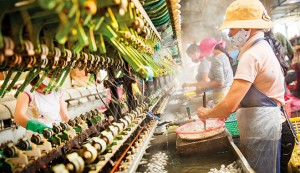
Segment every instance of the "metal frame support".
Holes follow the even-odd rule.
[[[271,12],[272,10],[270,0],[262,0],[262,2],[266,9],[269,16],[271,16]],[[279,0],[278,1],[279,3]]]

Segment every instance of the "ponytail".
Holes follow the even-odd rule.
[[[284,52],[281,44],[280,41],[276,40],[274,34],[272,30],[271,30],[267,32],[265,32],[265,36],[266,40],[270,45],[273,50],[274,53],[277,58],[277,59],[281,66],[283,71],[284,75],[286,75],[289,67],[289,65],[284,59]]]
[[[218,50],[224,53],[224,55],[225,53],[228,58],[230,62],[231,66],[233,66],[234,62],[233,63],[233,59],[226,50],[227,49],[223,48],[219,43],[218,45],[216,45],[214,49]]]

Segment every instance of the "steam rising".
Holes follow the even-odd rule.
[[[218,40],[222,39],[227,41],[227,35],[218,30],[218,26],[219,27],[223,21],[225,17],[225,13],[226,9],[234,0],[181,0],[180,5],[181,3],[182,19],[182,43],[183,47],[182,58],[184,66],[181,73],[179,77],[179,83],[190,82],[195,82],[195,77],[197,73],[198,65],[192,65],[190,58],[186,55],[185,51],[188,46],[194,42],[199,44],[201,40],[207,37],[213,37]],[[227,44],[228,46],[231,44]]]
[[[184,45],[189,44],[193,42],[200,42],[203,38],[211,36],[217,39],[221,39],[221,32],[216,28],[219,27],[224,19],[226,8],[235,0],[213,0],[215,1],[209,0],[181,0],[182,9],[181,7],[183,20],[182,27],[183,33],[182,33]]]

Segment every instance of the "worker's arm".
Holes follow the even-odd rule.
[[[17,102],[14,114],[14,121],[19,125],[25,128],[29,120],[29,117],[26,116],[26,112],[28,108],[29,102],[29,96],[25,93],[24,92],[20,94],[17,99]]]
[[[184,83],[182,86],[182,88],[189,87],[194,87],[198,88],[198,87],[203,85],[209,82],[204,81],[200,81],[196,83]]]
[[[63,98],[62,96],[60,99],[60,115],[62,120],[66,122],[69,120],[69,116],[68,115],[66,103],[64,99]]]
[[[209,76],[208,78],[208,73],[203,73],[201,74],[201,78],[202,80],[200,81],[209,82],[210,80]]]
[[[182,88],[191,87],[196,87],[197,85],[197,83],[184,83],[183,85],[182,83]]]
[[[205,90],[213,90],[223,87],[224,83],[223,85],[223,82],[220,82],[213,80],[212,81],[204,83],[201,83],[200,87],[198,84],[197,91],[197,92],[201,93],[202,92]]]
[[[241,101],[244,97],[248,91],[252,84],[253,83],[243,80],[239,79],[235,79],[228,93],[223,100],[219,103],[212,109],[208,109],[201,107],[198,110],[198,116],[200,119],[215,118],[225,118],[232,113],[237,109]]]
[[[206,83],[208,83],[204,81],[200,81],[196,83],[184,83],[182,86],[182,88],[189,87],[196,87],[196,88]]]
[[[208,76],[208,73],[202,73],[201,75],[201,79],[203,79],[195,83],[184,83],[182,86],[183,88],[188,87],[198,87],[207,83],[211,81],[210,80]]]
[[[214,90],[220,88],[224,86],[225,79],[224,68],[223,59],[221,58],[215,57],[214,62],[212,62],[210,70],[210,72],[209,72],[212,77],[210,82],[202,83],[197,88],[197,92],[201,93],[202,91],[207,90]]]

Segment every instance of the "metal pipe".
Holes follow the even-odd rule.
[[[141,133],[145,128],[147,126],[143,126],[141,130],[140,130],[136,136],[131,142],[128,146],[126,150],[125,150],[121,156],[115,164],[111,171],[109,172],[112,173],[116,172],[117,169],[121,163],[121,162],[126,155],[128,151],[129,151],[131,147],[134,143],[135,141],[136,143],[137,139]]]

